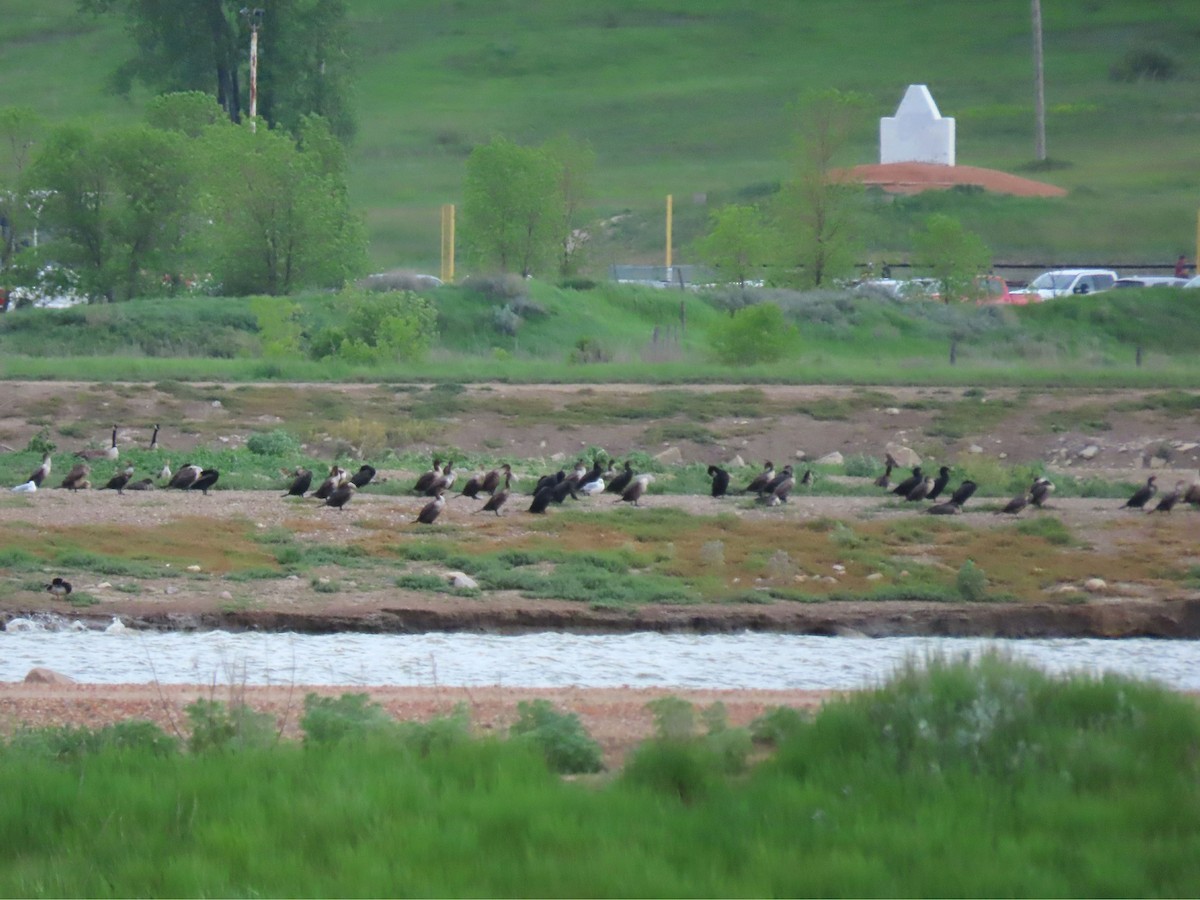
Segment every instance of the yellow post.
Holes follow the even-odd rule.
[[[444,204],[441,209],[441,280],[448,285],[453,282],[455,275],[454,269],[455,243],[455,206],[451,204]]]
[[[670,278],[670,269],[672,265],[672,228],[673,196],[667,194],[666,201],[666,241],[665,264],[668,271],[666,276]]]

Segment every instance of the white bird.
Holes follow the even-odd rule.
[[[23,493],[32,493],[38,491],[37,484],[31,480],[22,484],[15,486],[10,489],[12,492]]]
[[[605,488],[605,480],[601,477],[583,484],[579,489],[583,494],[591,495],[604,492]]]
[[[118,616],[113,616],[112,622],[105,628],[105,634],[119,634],[126,631],[126,627]]]

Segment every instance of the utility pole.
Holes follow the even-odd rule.
[[[1032,6],[1033,54],[1034,64],[1035,96],[1035,154],[1037,162],[1044,162],[1047,158],[1045,124],[1044,68],[1042,18],[1041,11],[1041,0],[1031,0]]]
[[[241,8],[241,14],[247,18],[251,31],[250,56],[250,72],[249,105],[250,125],[252,133],[256,133],[257,105],[258,34],[261,27],[264,11],[260,8]]]

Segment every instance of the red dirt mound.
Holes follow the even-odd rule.
[[[959,185],[975,185],[992,192],[1021,196],[1059,197],[1067,195],[1066,189],[991,169],[958,165],[952,166],[913,162],[864,165],[838,171],[838,175],[847,179],[861,182],[869,186],[877,186],[890,193],[911,194],[933,189],[946,189]]]

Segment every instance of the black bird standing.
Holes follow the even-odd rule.
[[[502,476],[503,476],[506,490],[509,485],[509,478],[511,475],[511,466],[505,462],[499,470],[493,469],[484,476],[480,491],[493,496],[500,485]]]
[[[648,483],[652,480],[653,476],[648,474],[643,474],[638,476],[633,481],[622,493],[621,499],[616,502],[630,502],[639,507],[639,500],[644,495]]]
[[[483,489],[483,477],[476,475],[470,478],[463,486],[460,496],[471,498],[476,498]]]
[[[369,465],[363,464],[359,469],[349,480],[356,488],[362,488],[368,485],[374,478],[376,474],[376,469]]]
[[[152,478],[148,477],[138,481],[129,483],[125,486],[125,490],[142,491],[152,490],[156,489]]]
[[[352,482],[345,482],[334,488],[325,499],[324,504],[326,506],[342,510],[353,496],[357,488]]]
[[[135,468],[131,465],[127,465],[124,470],[112,476],[102,489],[114,489],[121,495],[125,487],[131,478]]]
[[[927,495],[926,499],[931,500],[936,500],[941,494],[947,485],[950,478],[950,468],[947,466],[941,466],[938,475],[934,480],[932,487]]]
[[[424,506],[419,513],[416,521],[421,524],[433,524],[441,513],[446,503],[445,497],[442,493],[438,493],[435,497]]]
[[[874,485],[878,487],[886,489],[891,486],[891,482],[890,478],[893,470],[896,466],[896,462],[889,452],[886,457],[886,468],[885,472],[874,480]]]
[[[1030,490],[1030,500],[1037,507],[1042,508],[1046,502],[1050,494],[1054,492],[1055,488],[1054,484],[1044,477],[1038,477],[1033,483]]]
[[[997,514],[1011,514],[1016,515],[1026,508],[1030,500],[1030,495],[1026,492],[1014,497],[1001,509],[997,511]]]
[[[631,462],[627,460],[624,464],[623,470],[606,485],[605,492],[617,493],[621,493],[628,487],[634,476],[634,474]]]
[[[200,466],[188,463],[182,466],[171,478],[167,486],[176,489],[189,489],[201,475],[202,470]]]
[[[219,471],[211,468],[202,470],[197,478],[189,485],[189,489],[201,491],[203,495],[207,496],[207,491],[216,483],[219,478]]]
[[[968,479],[963,481],[953,493],[950,501],[961,508],[975,492],[977,488],[977,484],[973,481]]]
[[[432,469],[422,474],[413,486],[413,493],[424,494],[432,482],[441,475],[441,459],[435,457],[433,461],[433,465]]]
[[[711,488],[711,496],[715,498],[725,496],[728,490],[730,479],[730,473],[721,467],[714,465],[710,465],[706,471],[712,481]]]
[[[545,513],[550,503],[553,501],[555,492],[554,486],[544,486],[535,493],[528,511],[531,513],[540,514]]]
[[[284,497],[291,496],[303,497],[311,486],[313,476],[312,471],[301,467],[294,471],[294,477]]]
[[[1169,513],[1179,501],[1183,495],[1186,484],[1184,481],[1178,481],[1175,488],[1161,497],[1158,503],[1151,512],[1156,512]]]
[[[912,469],[911,476],[903,480],[892,489],[892,493],[898,496],[905,497],[919,484],[923,481],[924,478],[921,466],[917,466]]]
[[[506,471],[504,488],[492,494],[480,511],[493,511],[499,518],[500,514],[500,510],[508,499],[510,492],[511,473]]]
[[[1131,508],[1142,509],[1149,500],[1157,493],[1156,476],[1152,475],[1147,480],[1146,484],[1134,493],[1121,508]]]

